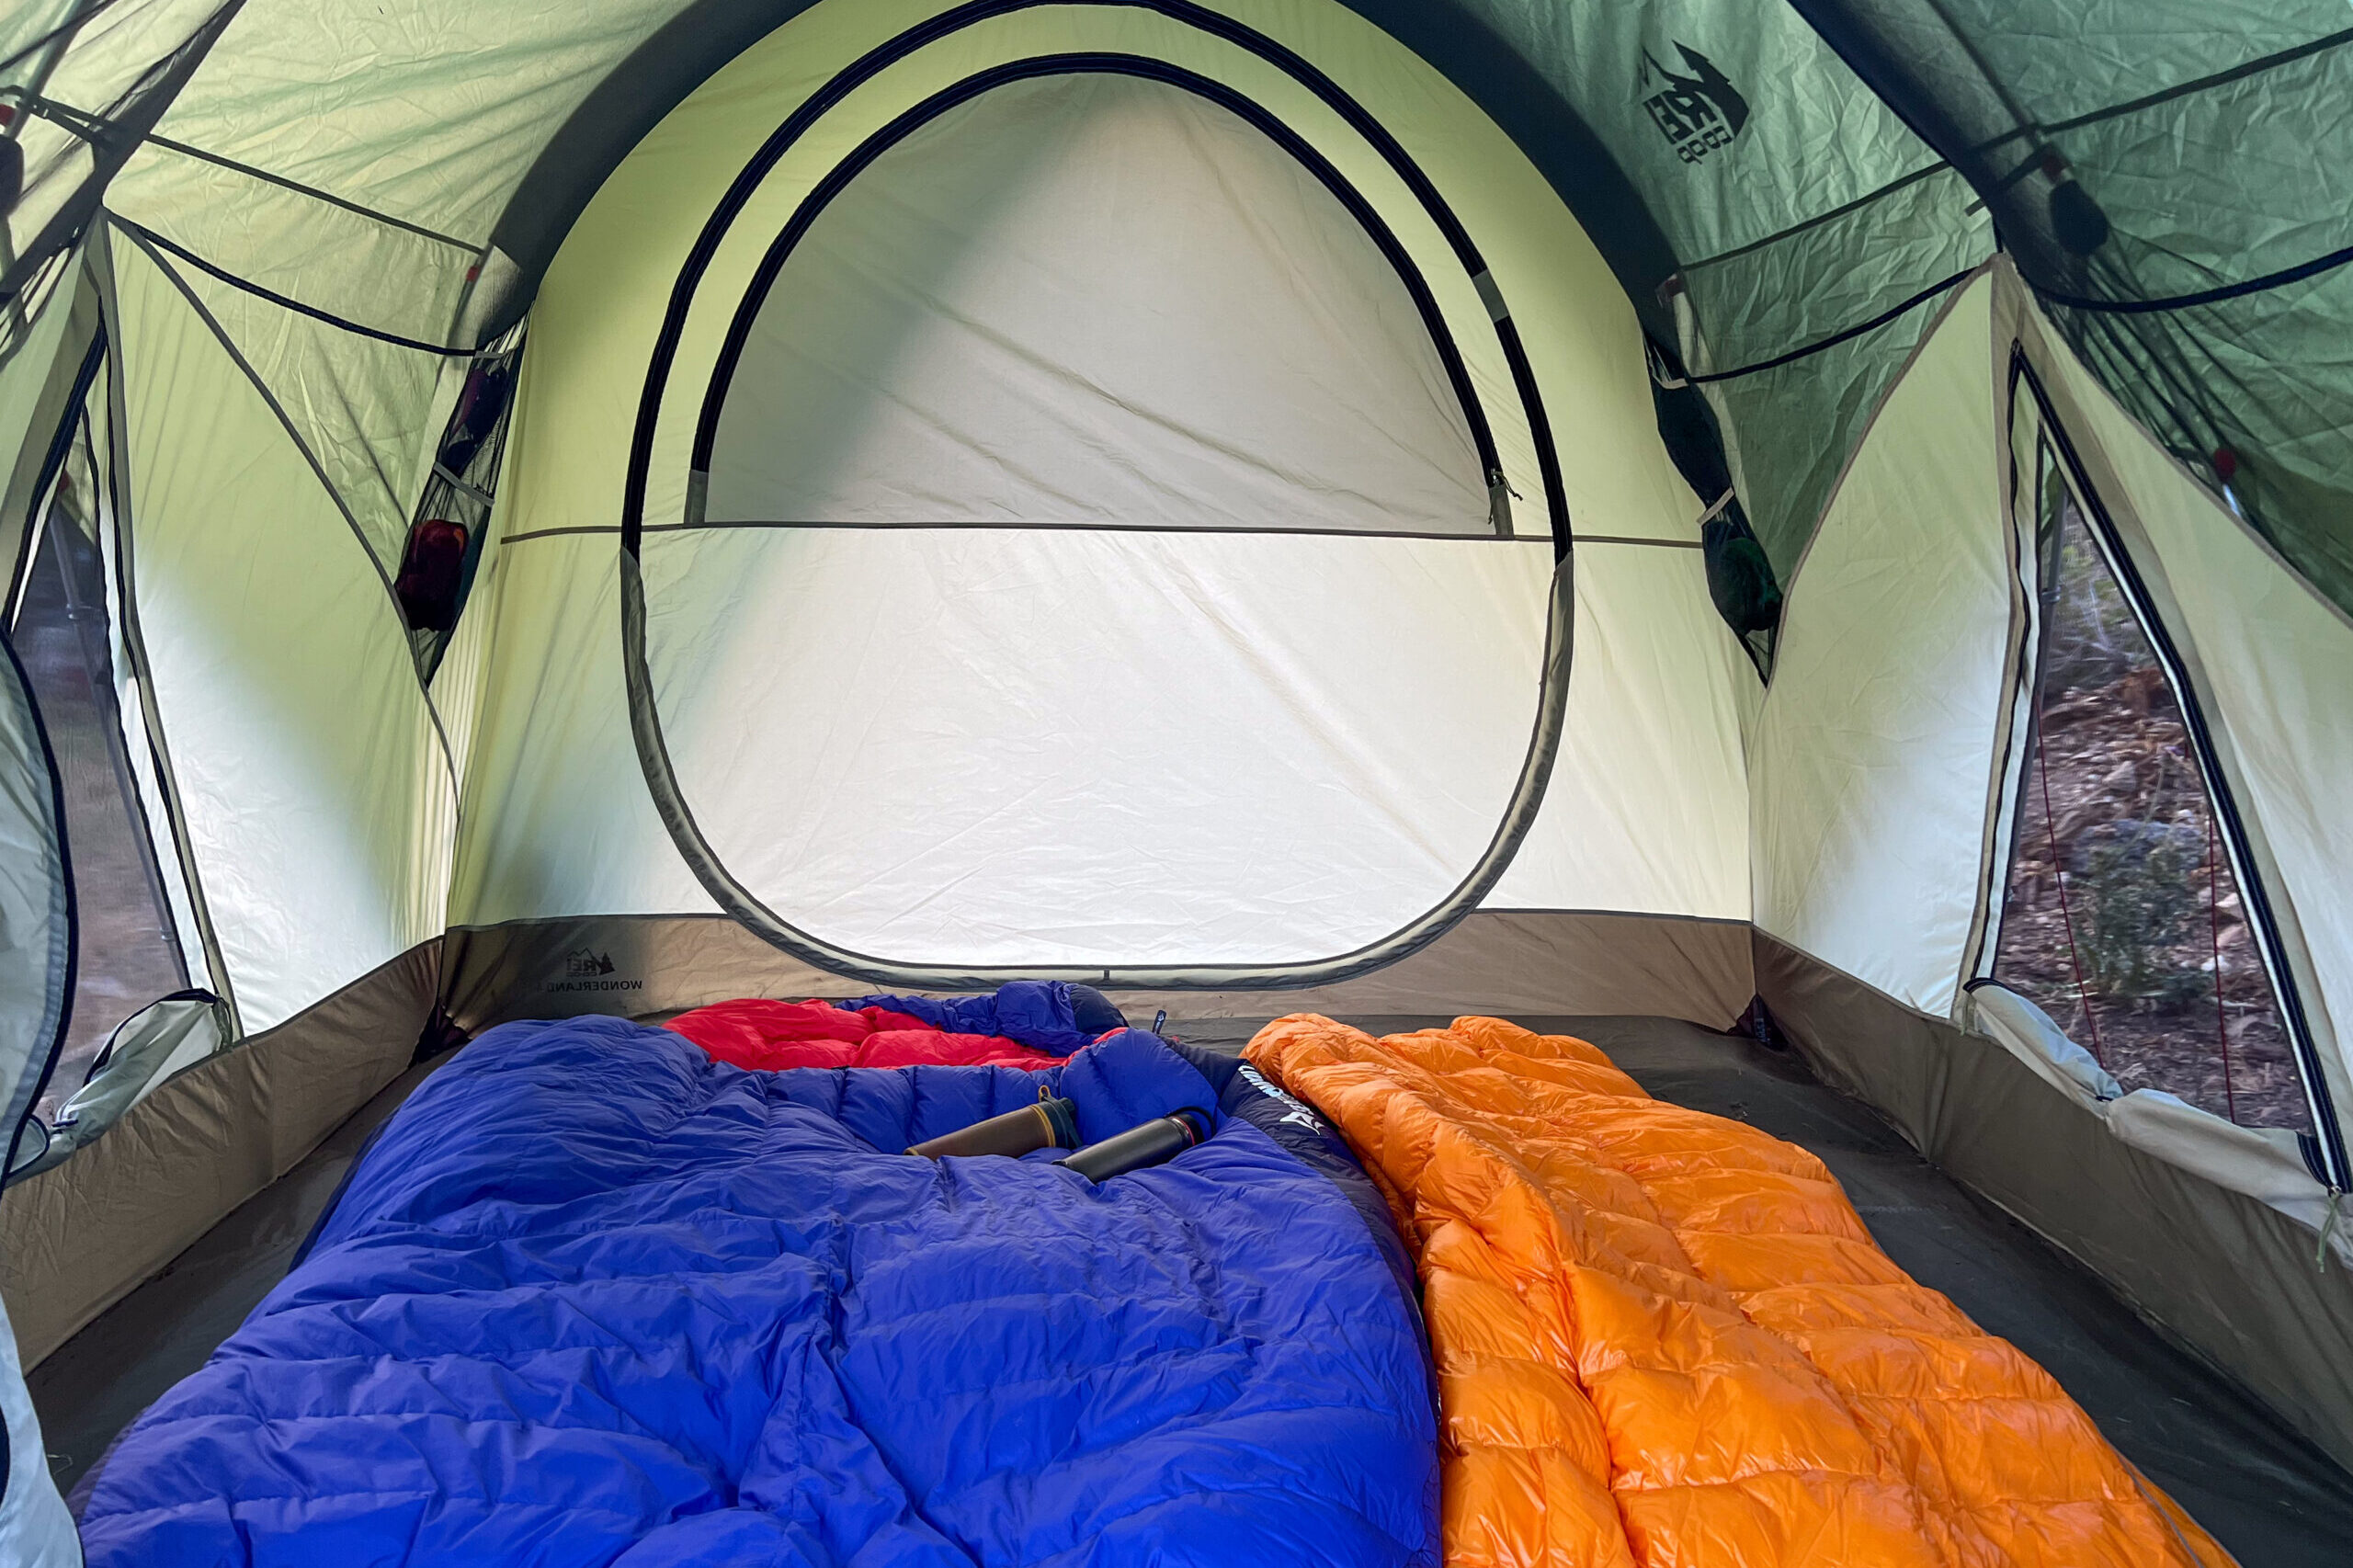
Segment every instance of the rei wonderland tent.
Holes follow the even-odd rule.
[[[1,1564],[669,1563],[2277,1564],[2353,1552],[2353,9],[2321,0],[14,0],[0,17],[0,958]],[[1034,1152],[929,1161],[902,1151],[1002,1111]],[[1119,1175],[1065,1153],[1119,1138],[1174,1159]]]

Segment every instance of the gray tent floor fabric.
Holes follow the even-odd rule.
[[[1831,1167],[1881,1246],[1918,1280],[1946,1293],[1984,1327],[2010,1340],[2049,1369],[2121,1450],[2250,1568],[2339,1568],[2353,1530],[2353,1479],[2234,1384],[2141,1320],[2092,1274],[1925,1163],[1875,1111],[1816,1081],[1798,1059],[1677,1020],[1643,1017],[1518,1018],[1540,1031],[1575,1034],[1598,1045],[1657,1097],[1744,1121],[1808,1148]],[[241,1206],[169,1267],[45,1359],[28,1378],[61,1490],[71,1491],[135,1415],[202,1363],[278,1281],[371,1134],[445,1057],[404,1074],[285,1177]],[[1200,1046],[1238,1051],[1266,1020],[1223,1018],[1169,1024],[1169,1031]],[[1358,1017],[1348,1022],[1382,1033],[1445,1025],[1438,1017]]]

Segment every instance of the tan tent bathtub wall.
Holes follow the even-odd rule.
[[[1141,1023],[1161,1007],[1182,1018],[1264,1017],[1295,1011],[1356,1014],[1657,1015],[1724,1028],[1745,1009],[1754,992],[1746,923],[1592,912],[1480,910],[1423,950],[1364,978],[1313,989],[1114,992],[1114,1000]],[[447,992],[454,1021],[474,1031],[513,1019],[591,1014],[655,1018],[718,998],[845,996],[860,993],[858,983],[796,961],[723,916],[711,915],[532,921],[453,931],[448,939]]]
[[[283,1023],[180,1074],[134,1106],[109,1131],[63,1165],[10,1187],[0,1198],[0,1283],[27,1366],[36,1364],[106,1308],[152,1277],[239,1204],[287,1173],[360,1106],[409,1066],[437,1001],[438,943],[413,949]]]

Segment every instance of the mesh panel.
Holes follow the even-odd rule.
[[[2169,0],[2088,7],[2043,0],[1796,0],[1800,9],[1977,189],[2009,250],[2074,347],[2121,402],[2218,493],[2230,484],[2250,523],[2339,608],[2353,609],[2353,371],[2342,348],[2353,321],[2353,13],[2339,0],[2274,0],[2256,6]]]
[[[78,970],[65,1047],[36,1112],[45,1119],[84,1082],[88,1067],[113,1030],[131,1014],[187,983],[177,946],[170,933],[122,743],[112,671],[112,650],[90,466],[83,446],[60,477],[14,624],[14,638],[47,727],[64,788],[65,816],[77,907]]]
[[[1984,220],[1961,214],[1966,198],[1959,177],[1943,169],[1901,183],[1849,210],[1769,241],[1685,269],[1693,330],[1686,348],[1691,372],[1703,377],[1738,370],[1819,343],[1893,310],[1927,287],[1979,264],[1993,249]],[[1720,414],[1753,526],[1778,574],[1785,583],[1800,560],[1846,463],[1881,400],[1953,296],[1932,296],[1873,329],[1784,365],[1711,383],[1705,389]]]

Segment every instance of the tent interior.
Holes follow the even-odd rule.
[[[97,1562],[216,1561],[199,1535],[127,1535],[115,1441],[392,1198],[396,1159],[528,1038],[688,1052],[692,1031],[595,1033],[745,999],[952,998],[1030,982],[1096,989],[1147,1033],[1249,1062],[1400,1219],[1426,1201],[1318,1085],[1347,1069],[1416,1084],[1415,1032],[1488,1017],[1583,1040],[1654,1099],[1786,1139],[1827,1167],[1891,1267],[2034,1358],[2157,1497],[2182,1563],[2337,1562],[2353,1530],[2352,837],[2331,805],[2353,765],[2353,26],[2336,1],[2082,9],[2046,0],[600,0],[465,7],[442,0],[38,0],[0,19],[0,1074],[10,1132],[0,1199],[0,1559],[27,1565]],[[1404,1301],[1449,1413],[1436,1231],[1367,1221],[1424,1271]],[[1626,1546],[1480,1557],[1449,1501],[1445,1562],[1692,1562],[1627,1504]],[[1385,1038],[1311,1046],[1261,1027],[1302,1014]]]

